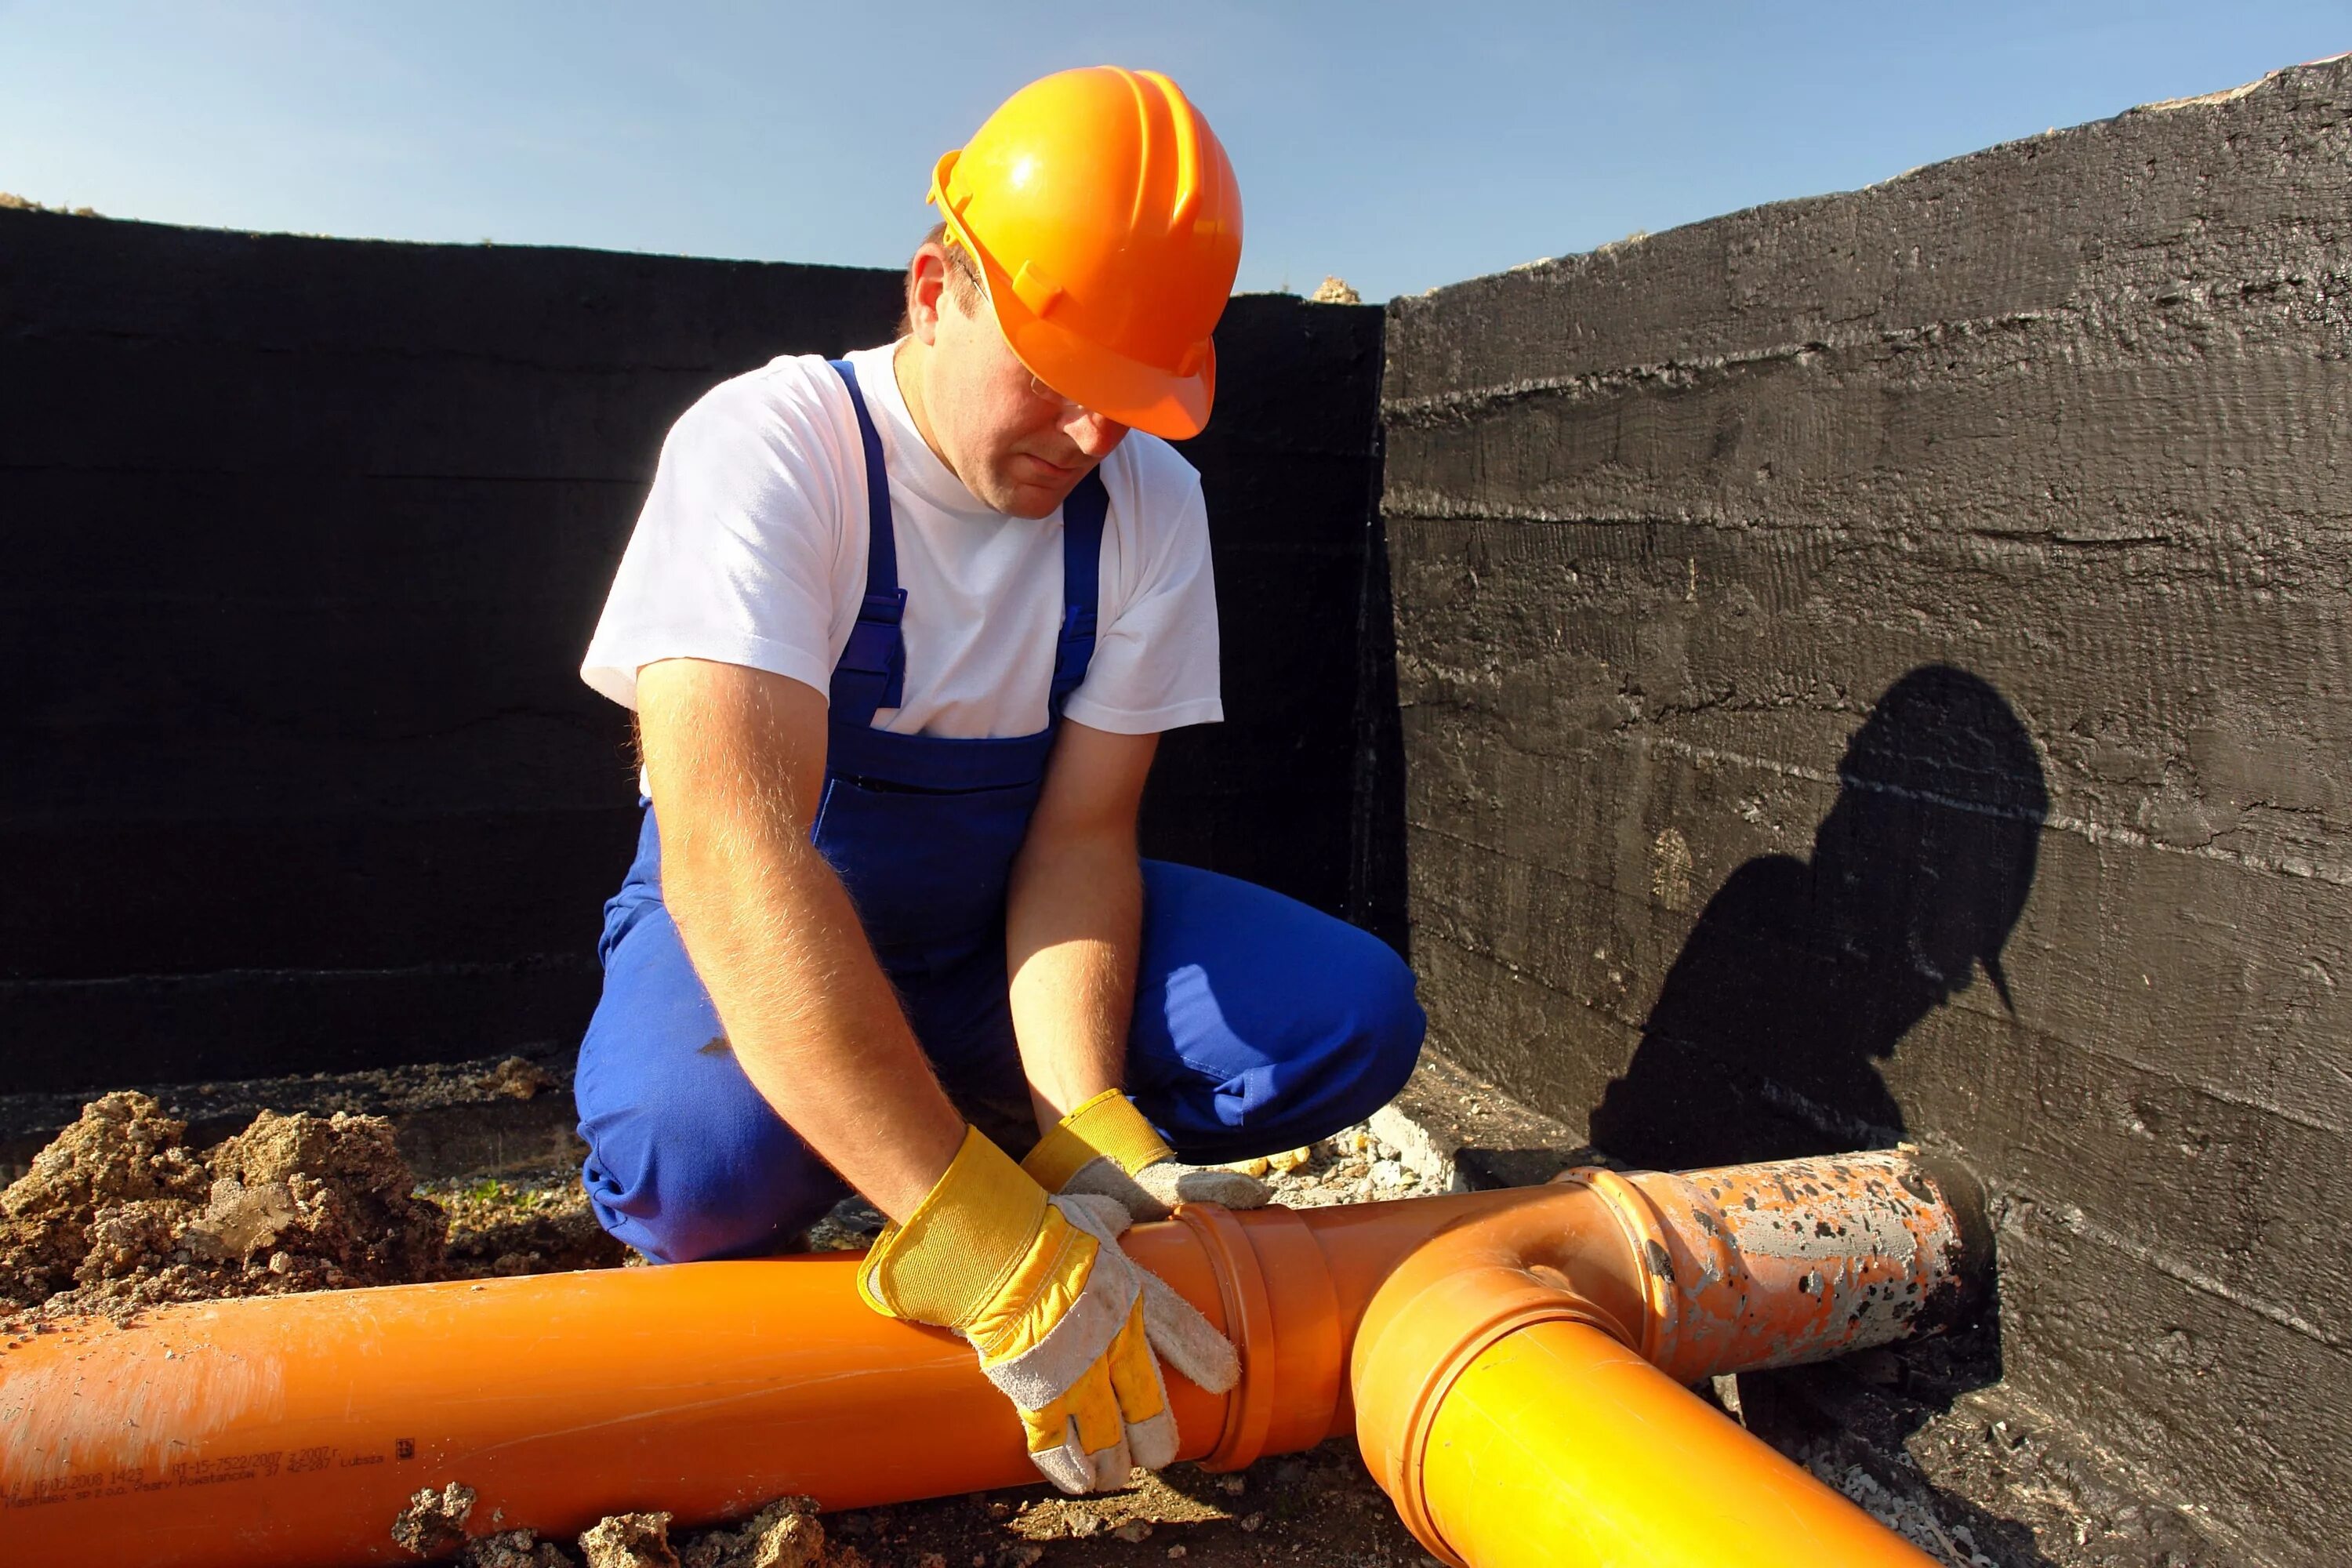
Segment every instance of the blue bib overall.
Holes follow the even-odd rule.
[[[852,366],[835,362],[858,421],[867,479],[868,566],[861,612],[830,680],[826,773],[812,839],[846,886],[877,957],[897,989],[915,1033],[950,1093],[1025,1099],[1008,1002],[1004,927],[1006,885],[1039,796],[1065,703],[1084,679],[1095,647],[1101,542],[1108,500],[1098,472],[1087,475],[1062,510],[1064,603],[1045,729],[1028,736],[961,739],[876,730],[877,710],[900,705],[905,676],[904,609],[883,447]],[[1144,860],[1145,925],[1129,1052],[1129,1091],[1181,1155],[1207,1163],[1297,1146],[1369,1115],[1403,1083],[1424,1028],[1409,970],[1377,939],[1274,892],[1197,868]],[[607,909],[601,949],[606,988],[583,1045],[576,1083],[587,1190],[605,1228],[651,1257],[672,1261],[771,1251],[821,1215],[847,1190],[750,1086],[661,902],[659,829],[648,805],[635,865]]]

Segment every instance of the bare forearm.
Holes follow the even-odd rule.
[[[1111,831],[1026,846],[1013,870],[1007,911],[1007,952],[1013,1020],[1039,1125],[1046,1128],[1104,1089],[1122,1086],[1142,923],[1141,873],[1132,834]]]
[[[820,1157],[893,1218],[904,1218],[947,1168],[962,1139],[963,1122],[939,1087],[868,943],[840,879],[807,840],[816,791],[784,784],[793,756],[772,735],[780,728],[807,731],[812,715],[779,706],[775,691],[743,692],[709,678],[656,664],[641,674],[640,686],[645,715],[647,763],[662,835],[664,897],[738,1061],[757,1089]],[[793,688],[781,700],[812,707],[817,735],[822,736],[822,698]],[[693,713],[693,722],[670,723],[671,713]]]
[[[803,840],[797,846],[745,846],[749,867],[733,856],[716,863],[665,852],[666,897],[697,970],[709,991],[739,1064],[763,1097],[836,1172],[895,1219],[908,1215],[953,1158],[964,1123],[940,1090],[869,947],[838,879]]]

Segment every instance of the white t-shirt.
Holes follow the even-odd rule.
[[[690,657],[770,670],[825,691],[864,598],[869,541],[865,463],[854,410],[839,375],[819,356],[787,356],[714,387],[674,425],[581,670],[591,688],[634,710],[637,669],[664,658]],[[886,453],[899,586],[906,590],[904,705],[876,713],[877,729],[962,738],[1026,735],[1044,729],[1064,602],[1061,513],[1028,521],[987,510],[929,448],[911,421],[884,346],[849,355]],[[1086,678],[1065,706],[1068,717],[1097,730],[1138,734],[1222,720],[1217,622],[1205,513],[1198,475],[1166,442],[1132,431],[1099,467],[1110,500],[1101,548],[1097,645]]]

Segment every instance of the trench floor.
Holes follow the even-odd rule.
[[[1990,1347],[1963,1335],[1815,1368],[1722,1380],[1701,1394],[1943,1563],[1972,1568],[2179,1568],[2227,1562],[2177,1512],[2108,1487],[1981,1375]],[[254,1152],[238,1156],[248,1184],[224,1217],[219,1186],[205,1200],[204,1161],[228,1158],[258,1110],[344,1118],[340,1134],[304,1141],[281,1124],[278,1142],[310,1160],[296,1194],[341,1180],[401,1187],[357,1196],[392,1203],[427,1199],[448,1215],[448,1240],[434,1277],[480,1277],[636,1263],[596,1227],[576,1178],[566,1059],[552,1056],[236,1085],[152,1085],[147,1142],[176,1126],[190,1166],[178,1237],[155,1234],[157,1250],[217,1233],[260,1200]],[[995,1568],[1286,1564],[1308,1568],[1428,1563],[1345,1439],[1221,1477],[1182,1464],[1111,1497],[1066,1500],[1045,1485],[824,1516],[798,1537],[800,1556],[763,1557],[748,1538],[680,1530],[672,1543],[687,1568]],[[1303,1207],[1429,1192],[1435,1172],[1381,1134],[1411,1142],[1391,1114],[1263,1171],[1282,1203]],[[30,1303],[20,1279],[15,1324],[81,1308],[131,1311],[160,1289],[201,1294],[293,1288],[278,1258],[191,1273],[184,1245],[175,1255],[115,1259],[126,1277]],[[32,1156],[80,1111],[70,1096],[0,1099],[0,1174],[19,1178],[4,1200],[15,1215],[43,1180]],[[549,1568],[584,1561],[577,1543],[509,1540],[467,1547],[469,1568]],[[810,1233],[811,1248],[860,1247],[880,1218],[853,1200]],[[677,1560],[604,1543],[585,1555],[586,1568],[667,1568]],[[64,1136],[84,1165],[104,1165],[114,1131],[83,1122]],[[397,1178],[376,1158],[353,1163],[346,1147],[365,1135],[397,1146]],[[285,1246],[302,1246],[298,1215]],[[11,1289],[0,1257],[0,1297]]]

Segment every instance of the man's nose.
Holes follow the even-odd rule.
[[[1128,434],[1128,426],[1098,414],[1082,411],[1062,422],[1063,431],[1088,459],[1099,461],[1112,451]]]

